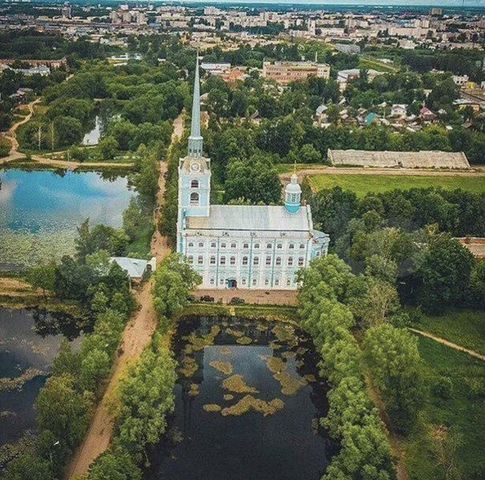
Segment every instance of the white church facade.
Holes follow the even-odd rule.
[[[183,254],[191,265],[202,277],[201,288],[216,289],[232,288],[249,289],[283,289],[293,290],[297,288],[297,272],[308,265],[311,260],[327,253],[329,241],[328,235],[313,229],[310,205],[301,205],[301,189],[295,174],[285,189],[284,205],[272,206],[222,205],[211,205],[210,199],[211,181],[211,168],[210,159],[203,156],[203,140],[200,127],[200,96],[199,67],[197,62],[195,78],[191,130],[188,145],[188,155],[179,160],[177,243],[177,252]]]

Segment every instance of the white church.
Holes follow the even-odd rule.
[[[329,239],[327,234],[313,229],[310,205],[301,205],[301,190],[296,174],[291,177],[291,182],[286,186],[284,194],[284,206],[210,205],[211,171],[210,159],[203,156],[203,141],[200,122],[200,91],[199,66],[197,61],[195,77],[190,137],[188,141],[188,155],[179,160],[177,243],[177,251],[185,256],[194,269],[203,277],[201,288],[216,289],[232,288],[247,289],[282,289],[293,290],[297,288],[297,272],[308,265],[311,260],[327,254]]]

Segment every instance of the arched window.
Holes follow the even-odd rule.
[[[191,183],[191,188],[199,188],[199,181],[197,180],[192,180]]]
[[[195,193],[191,193],[190,198],[190,205],[194,206],[198,206],[199,204],[199,194],[194,192]]]

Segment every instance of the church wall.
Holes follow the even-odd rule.
[[[182,247],[182,252],[196,271],[203,276],[202,288],[228,288],[228,279],[237,281],[237,288],[254,289],[297,289],[296,274],[299,269],[306,267],[312,256],[312,241],[305,232],[293,232],[289,239],[262,232],[258,232],[258,236],[251,237],[248,232],[241,231],[239,237],[236,232],[231,232],[232,236],[221,235],[228,232],[208,232],[213,236],[197,235],[188,235],[183,238]]]

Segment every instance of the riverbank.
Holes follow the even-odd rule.
[[[190,316],[205,316],[236,317],[254,320],[281,321],[297,325],[298,321],[298,315],[297,308],[293,306],[277,305],[253,305],[255,304],[239,305],[207,304],[201,303],[192,303],[183,310],[178,317],[180,319]]]
[[[74,316],[80,316],[81,312],[79,306],[72,302],[60,301],[49,294],[45,294],[41,289],[33,289],[22,277],[5,276],[0,278],[0,308],[11,308],[15,309],[30,308],[37,308],[51,312],[65,313]]]
[[[19,156],[9,160],[8,157],[0,159],[0,168],[16,168],[26,170],[79,171],[81,172],[92,171],[120,173],[128,173],[133,170],[134,166],[133,162],[78,162],[72,161],[56,160],[34,155],[29,158],[23,154],[19,154]]]

